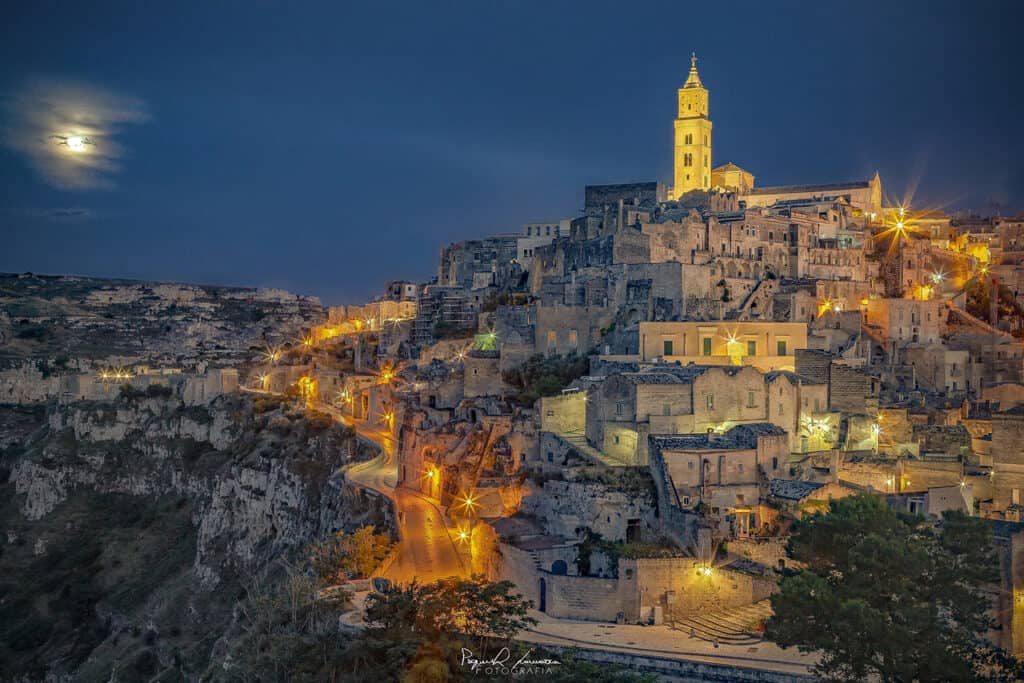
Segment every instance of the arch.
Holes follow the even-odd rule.
[[[539,601],[538,610],[543,613],[546,612],[546,582],[544,578],[540,578],[539,583]]]
[[[555,575],[567,575],[567,563],[563,560],[557,560],[552,563],[551,569],[551,573]]]

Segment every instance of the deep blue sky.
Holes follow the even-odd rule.
[[[1024,13],[1020,2],[659,2],[465,2],[272,3],[242,2],[9,3],[2,14],[0,93],[9,98],[33,78],[71,81],[144,100],[150,120],[124,126],[117,139],[130,150],[110,189],[64,190],[51,186],[14,150],[0,146],[0,271],[27,271],[281,287],[322,297],[326,303],[357,302],[378,292],[386,279],[431,277],[440,248],[452,240],[518,230],[522,222],[572,216],[581,206],[583,184],[670,179],[675,90],[685,81],[691,50],[697,50],[702,79],[711,92],[715,165],[733,160],[756,174],[758,184],[843,181],[881,172],[887,195],[897,197],[919,180],[916,203],[1006,211],[1024,209],[1020,91],[1024,60],[1015,44]],[[78,218],[53,218],[69,208]]]

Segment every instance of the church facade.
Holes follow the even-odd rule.
[[[683,86],[678,89],[678,104],[677,117],[674,123],[674,183],[668,197],[674,201],[693,190],[728,192],[736,194],[746,207],[768,207],[782,202],[799,201],[843,201],[872,220],[882,215],[883,193],[878,172],[869,180],[840,183],[755,187],[755,175],[731,162],[716,167],[712,167],[712,122],[709,115],[709,92],[702,82],[696,65],[697,57],[693,53],[689,74]]]

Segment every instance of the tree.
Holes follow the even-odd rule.
[[[326,541],[312,545],[309,550],[311,563],[314,571],[321,580],[329,584],[337,584],[353,578],[369,578],[392,549],[393,544],[387,534],[376,533],[374,525],[362,527],[351,533],[340,532]]]
[[[513,591],[515,585],[509,581],[489,582],[478,576],[469,579],[447,578],[428,584],[420,584],[415,581],[403,587],[396,587],[382,594],[371,594],[366,600],[366,620],[370,627],[382,633],[400,634],[411,633],[421,634],[432,640],[446,634],[459,633],[475,638],[493,637],[501,639],[513,638],[519,631],[537,622],[526,614],[532,603]]]
[[[990,528],[985,521],[952,511],[946,513],[940,530],[922,517],[892,511],[880,496],[863,495],[830,501],[829,512],[815,514],[796,523],[786,551],[807,568],[783,577],[778,593],[771,598],[774,614],[766,624],[766,637],[782,646],[821,653],[815,673],[828,681],[1013,681],[1024,672],[1016,661],[982,639],[990,624],[982,586],[999,578]]]

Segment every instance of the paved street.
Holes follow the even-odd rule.
[[[396,442],[390,431],[345,417],[334,407],[319,405],[318,409],[333,415],[339,420],[354,428],[359,436],[378,445],[382,454],[370,461],[353,466],[345,474],[352,481],[386,495],[394,501],[401,539],[397,558],[385,574],[394,582],[408,582],[415,578],[423,583],[455,575],[464,575],[468,573],[440,509],[431,501],[418,493],[396,487],[397,477]]]

